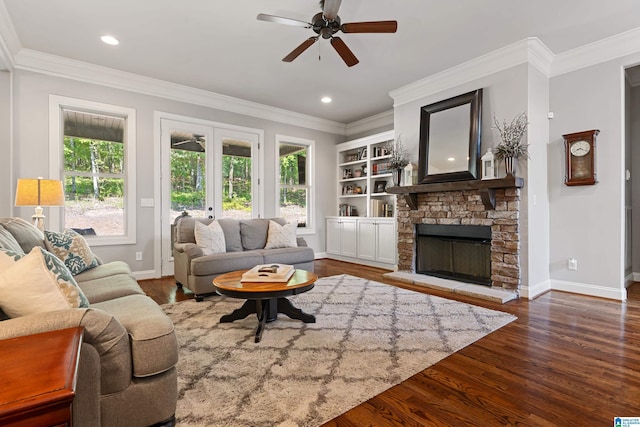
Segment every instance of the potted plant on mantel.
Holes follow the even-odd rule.
[[[389,154],[389,163],[390,167],[393,171],[393,176],[392,177],[394,186],[400,185],[401,177],[405,166],[409,164],[408,156],[406,151],[401,140],[400,136],[398,136],[394,145],[394,141],[390,141],[387,145],[387,150]]]
[[[529,158],[528,150],[529,144],[523,144],[522,139],[527,130],[529,124],[526,113],[524,112],[517,116],[508,124],[505,119],[501,125],[494,114],[494,122],[499,132],[501,141],[494,151],[497,159],[504,159],[505,169],[507,176],[514,176],[517,159],[525,157]]]

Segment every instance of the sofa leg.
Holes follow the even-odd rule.
[[[177,281],[176,282],[176,286],[179,288],[183,288],[183,287],[182,283],[181,283]]]
[[[172,416],[172,417],[166,420],[159,423],[157,423],[149,427],[175,427],[176,425],[175,415]]]
[[[204,296],[202,295],[195,295],[195,298],[196,302],[202,302],[204,300]]]

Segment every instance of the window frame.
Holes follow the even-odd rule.
[[[279,148],[282,143],[287,144],[303,146],[307,148],[307,169],[306,173],[307,205],[307,222],[306,227],[301,227],[297,228],[297,235],[306,235],[315,234],[315,217],[314,213],[315,201],[315,193],[314,189],[315,175],[315,140],[276,134],[275,139],[275,168],[276,174],[275,179],[276,183],[275,200],[275,210],[276,216],[280,216],[280,194],[282,189],[280,171],[280,155]]]
[[[55,95],[50,95],[49,100],[49,151],[50,155],[49,172],[52,179],[62,179],[64,172],[64,139],[63,110],[67,109],[90,113],[118,116],[125,118],[125,131],[123,139],[124,149],[124,163],[123,176],[125,189],[123,198],[124,214],[124,234],[117,236],[84,236],[91,246],[101,246],[125,244],[136,244],[136,176],[135,172],[136,158],[136,110],[132,108]],[[64,209],[56,209],[49,213],[51,230],[60,230],[64,228]]]

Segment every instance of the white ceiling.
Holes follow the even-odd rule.
[[[308,21],[320,10],[317,0],[119,0],[99,1],[77,0],[0,0],[4,2],[21,47],[181,84],[343,123],[349,123],[392,109],[390,91],[528,37],[537,37],[557,54],[640,26],[640,0],[343,0],[339,14],[343,22],[398,20],[397,34],[338,34],[360,60],[358,65],[348,68],[326,40],[321,40],[290,64],[280,60],[307,38],[315,34],[312,30],[255,20],[258,12]],[[118,47],[106,46],[98,38],[104,34],[113,35],[121,41]],[[322,104],[319,99],[325,95],[333,97],[333,104]]]

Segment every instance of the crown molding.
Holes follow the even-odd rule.
[[[469,82],[513,67],[525,63],[530,63],[546,75],[548,74],[553,56],[552,52],[537,38],[531,37],[514,43],[466,62],[390,92],[391,96],[394,100],[394,106],[398,106],[424,98],[451,87],[462,85]]]
[[[3,0],[0,0],[0,63],[3,63],[7,69],[13,70],[15,67],[14,56],[22,47],[10,17]]]
[[[591,43],[556,55],[552,64],[550,77],[553,77],[612,60],[636,53],[640,52],[640,27],[596,41]]]
[[[44,53],[28,49],[21,49],[15,57],[15,68],[22,70],[34,72],[128,91],[226,111],[263,119],[341,135],[345,135],[346,129],[345,124],[295,112],[191,87],[83,62]]]
[[[347,137],[375,129],[394,124],[394,110],[390,110],[353,122],[346,124],[346,135]]]

